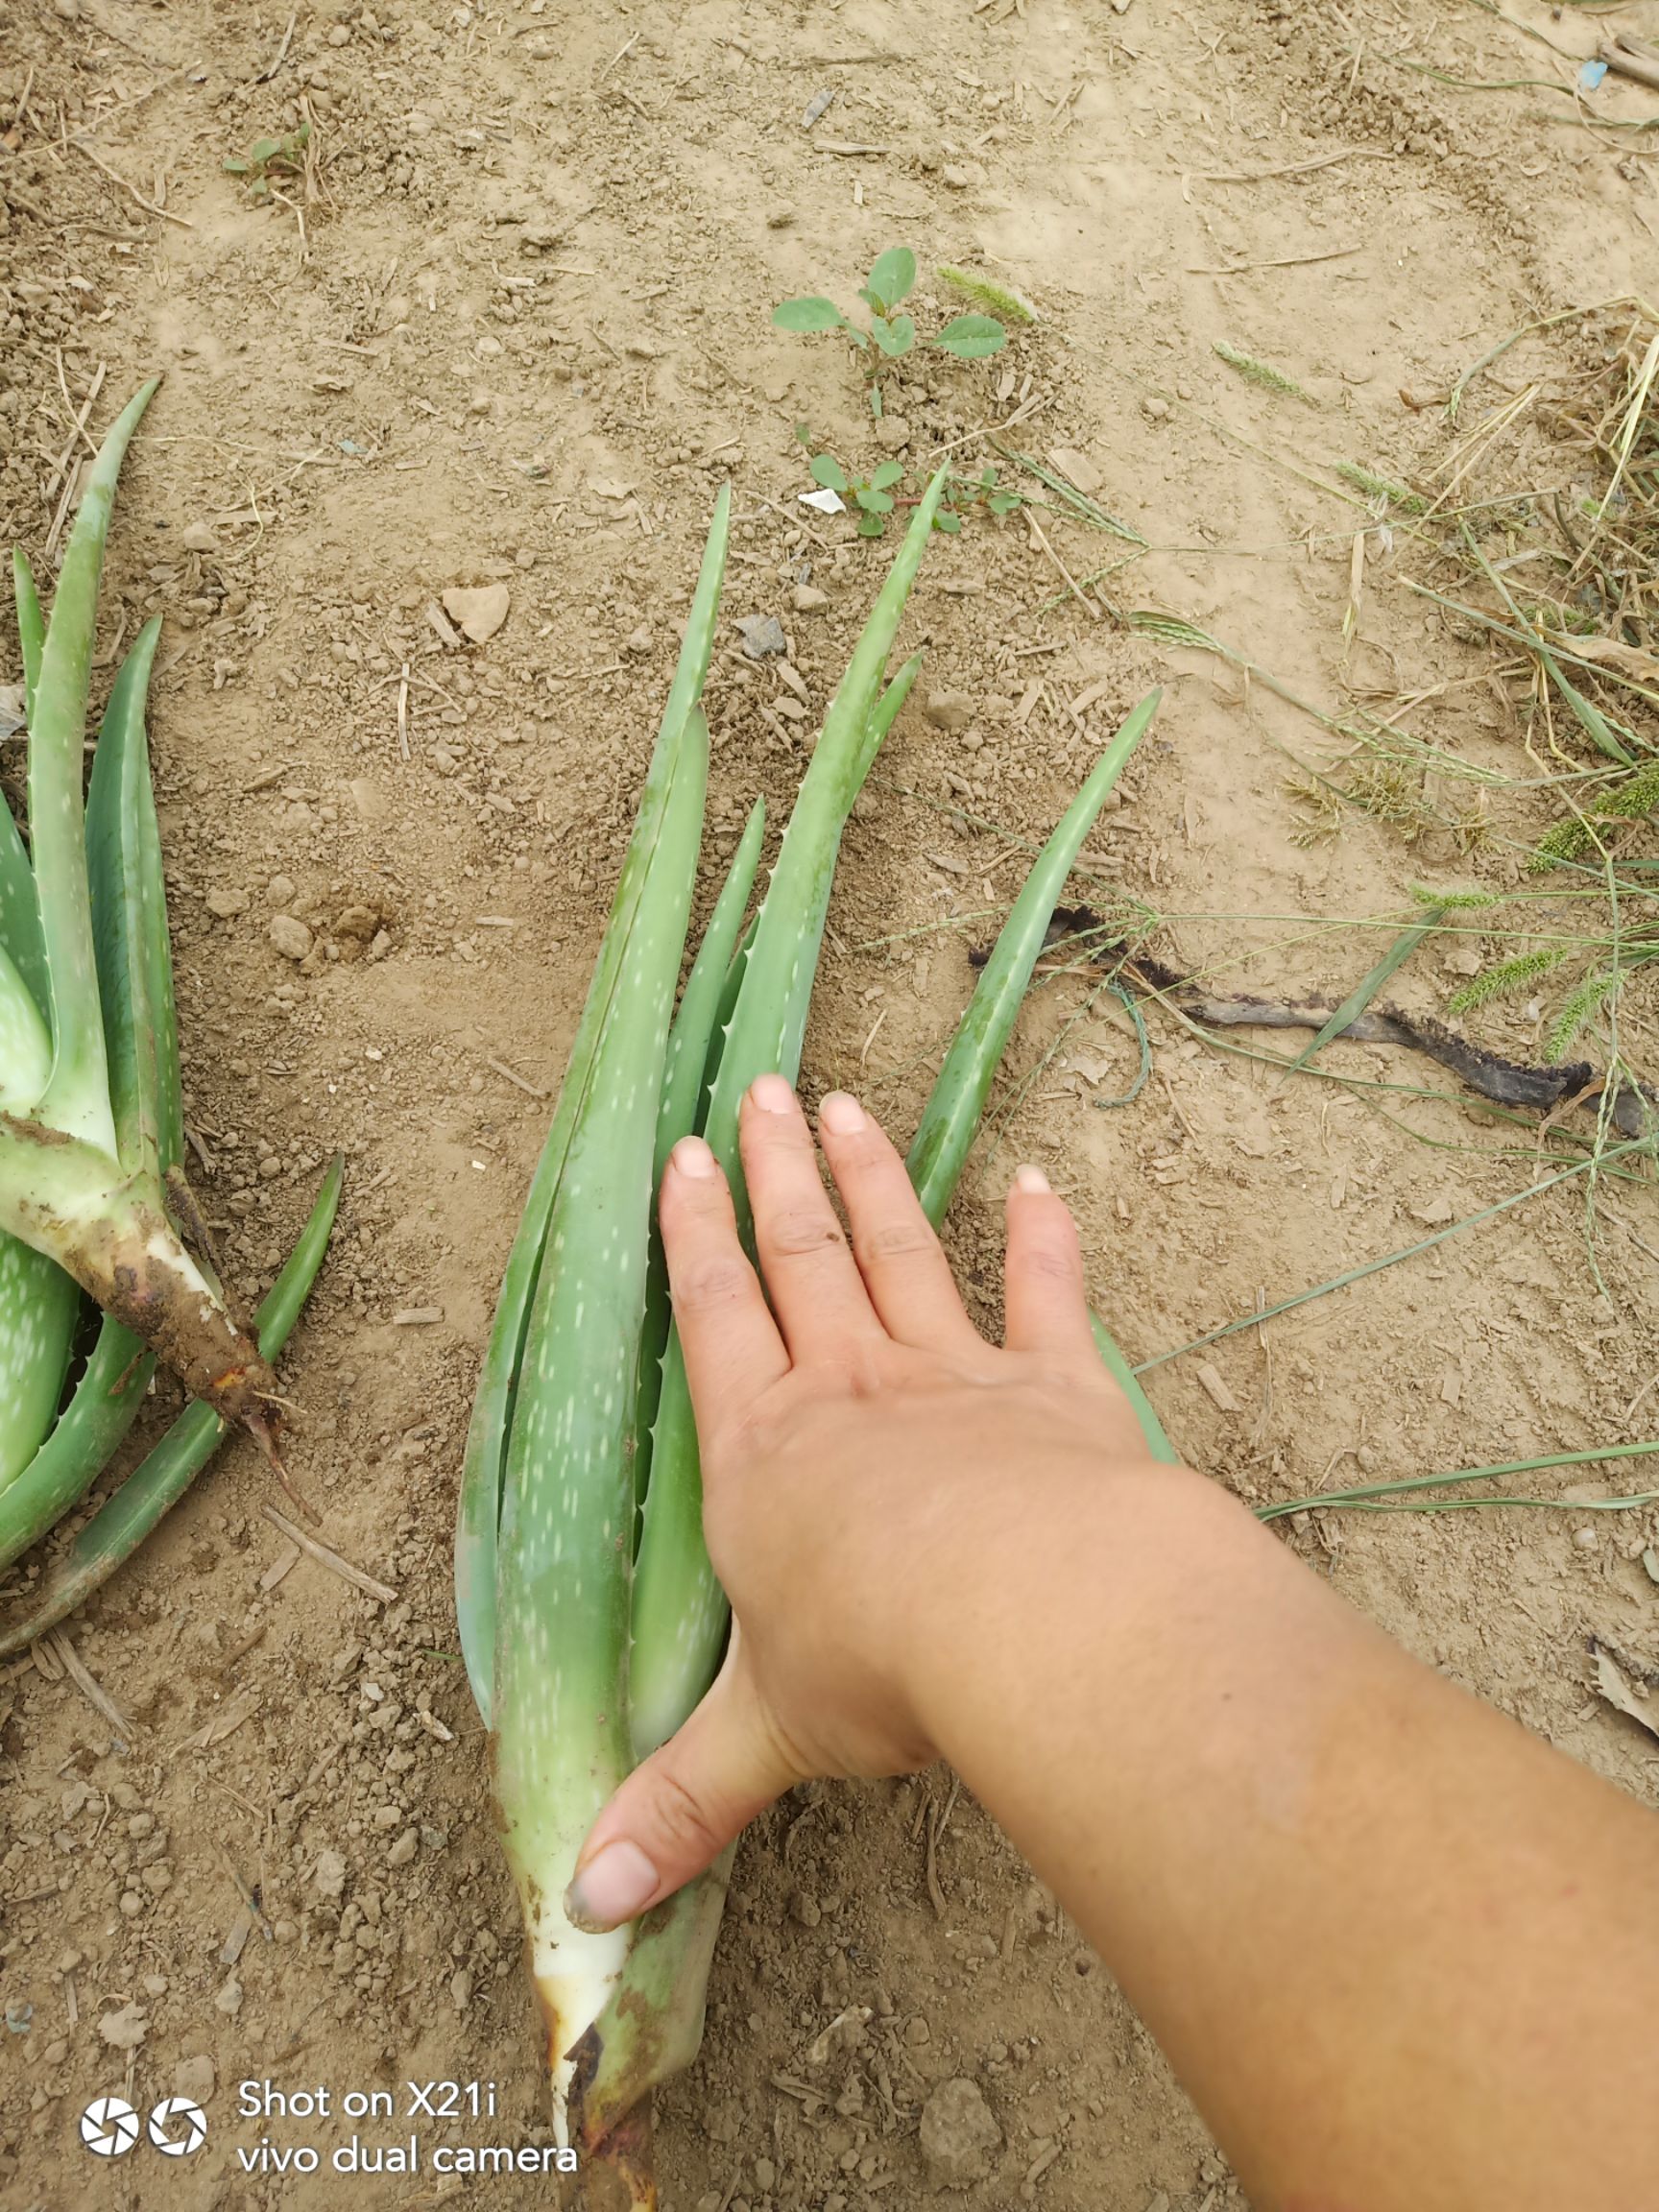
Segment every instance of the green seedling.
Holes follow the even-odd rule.
[[[902,358],[920,343],[913,317],[897,311],[914,289],[918,269],[914,254],[906,248],[893,248],[878,256],[858,295],[870,311],[868,329],[845,314],[832,301],[821,296],[802,296],[780,302],[771,313],[774,326],[800,334],[839,332],[870,359],[873,412],[882,412],[875,380],[886,361]],[[1001,321],[980,313],[955,317],[923,342],[962,359],[981,359],[1003,349],[1009,334]]]
[[[904,472],[902,465],[895,459],[880,463],[867,478],[860,478],[849,470],[833,454],[825,451],[812,454],[808,469],[816,485],[833,491],[858,510],[858,534],[868,537],[880,537],[896,506],[894,488],[902,483]],[[802,432],[797,433],[805,443],[808,443]]]
[[[303,169],[310,133],[309,122],[281,136],[268,136],[255,140],[245,155],[227,157],[223,165],[225,173],[243,179],[248,184],[251,197],[260,201],[270,196],[272,176],[298,176]]]
[[[952,479],[935,520],[935,529],[948,534],[959,534],[965,516],[979,508],[993,517],[999,518],[1015,511],[1023,504],[1022,494],[1000,484],[996,468],[988,464],[976,477]]]

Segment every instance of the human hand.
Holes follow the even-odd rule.
[[[739,1140],[766,1295],[738,1240],[731,1195],[709,1146],[693,1137],[676,1146],[663,1181],[660,1215],[701,1449],[706,1543],[735,1617],[722,1672],[682,1730],[630,1776],[589,1834],[565,1905],[572,1918],[597,1928],[632,1918],[700,1872],[775,1797],[805,1777],[912,1770],[934,1758],[925,1690],[930,1605],[951,1603],[952,1557],[993,1558],[1012,1518],[1030,1514],[1039,1485],[1091,1481],[1147,1457],[1131,1408],[1100,1363],[1091,1335],[1077,1235],[1067,1208],[1036,1168],[1020,1168],[1007,1197],[1006,1347],[993,1347],[973,1328],[896,1149],[852,1097],[832,1093],[821,1105],[819,1135],[852,1228],[851,1248],[820,1177],[811,1135],[789,1083],[778,1074],[759,1077],[743,1102]]]

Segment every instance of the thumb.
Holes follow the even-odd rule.
[[[635,1918],[708,1868],[755,1815],[803,1777],[770,1720],[734,1640],[715,1683],[680,1730],[633,1772],[616,1791],[586,1839],[563,1904],[566,1917],[577,1928],[597,1934]]]

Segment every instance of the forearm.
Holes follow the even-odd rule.
[[[1409,1658],[1337,1599],[1223,1494],[1184,1472],[1074,1470],[1036,1483],[1011,1515],[1006,1497],[963,1498],[936,1541],[908,1663],[922,1723],[1050,1882],[1145,2018],[1262,2203],[1389,2212],[1635,2204],[1652,2176],[1638,2132],[1654,2045],[1650,1992],[1659,1985],[1659,1822]]]

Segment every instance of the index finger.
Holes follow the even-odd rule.
[[[729,1187],[714,1153],[703,1139],[687,1136],[675,1145],[665,1169],[660,1202],[660,1216],[675,1319],[700,1437],[705,1440],[737,1420],[762,1393],[790,1371],[789,1358],[756,1274],[739,1241]]]

